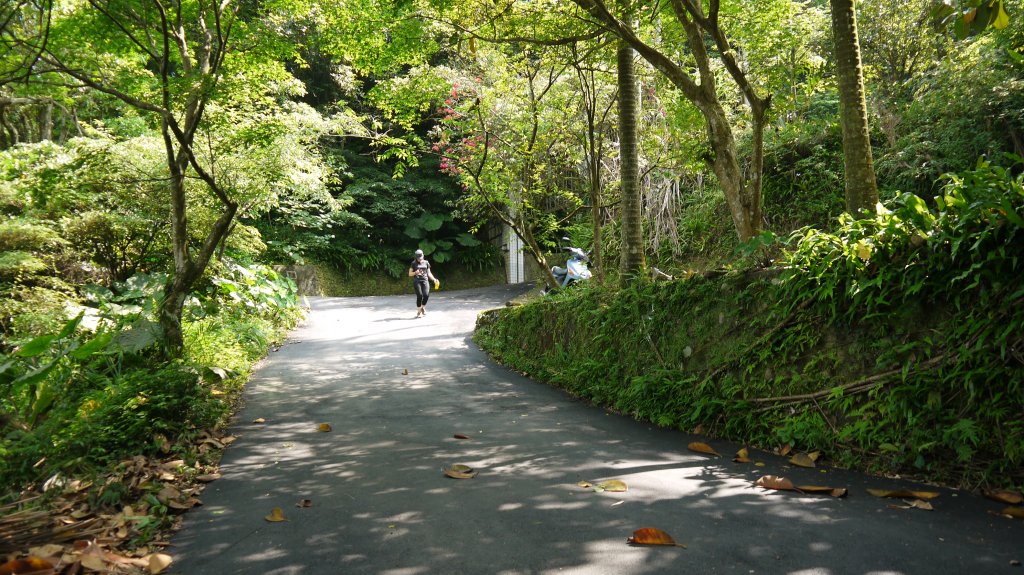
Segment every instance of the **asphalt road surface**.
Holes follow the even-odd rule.
[[[751,457],[765,466],[732,462],[737,445],[655,427],[586,404],[492,363],[470,340],[477,312],[500,305],[525,289],[521,285],[456,292],[434,292],[425,318],[415,319],[415,297],[312,298],[309,318],[256,372],[245,393],[245,405],[230,430],[239,438],[224,451],[220,480],[210,484],[171,542],[172,572],[180,575],[495,574],[872,574],[1024,574],[1024,522],[991,514],[1006,506],[974,495],[828,468],[808,469],[789,466],[783,457],[751,450]],[[844,499],[754,488],[753,481],[765,474],[783,475],[797,483],[846,487],[850,494]],[[933,510],[894,508],[904,501],[870,496],[868,487],[939,490]],[[628,545],[634,530],[646,527],[661,529],[687,548]],[[595,492],[576,484],[616,479],[628,484],[626,492]],[[472,479],[448,478],[441,469],[459,463],[479,471]],[[686,449],[689,442],[710,442],[724,457],[705,456]],[[279,507],[287,521],[264,520]]]

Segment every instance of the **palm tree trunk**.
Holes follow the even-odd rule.
[[[846,206],[848,212],[854,215],[871,214],[879,198],[874,170],[870,143],[868,121],[854,4],[854,0],[830,0],[835,48],[840,105],[840,120],[842,131],[844,154]]]
[[[634,71],[634,51],[625,41],[619,41],[617,57],[621,187],[622,207],[622,247],[620,267],[621,273],[620,284],[626,284],[642,274],[645,267],[645,259],[642,229],[641,198],[639,186],[639,167],[637,133],[637,114],[638,110],[636,82]]]

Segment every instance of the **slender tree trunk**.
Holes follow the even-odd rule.
[[[589,171],[593,245],[591,256],[596,270],[595,274],[598,284],[604,284],[604,276],[602,247],[601,188],[600,162],[596,146],[593,122],[589,129],[590,148],[591,148],[588,166]]]
[[[39,117],[40,115],[39,137],[39,141],[47,141],[52,140],[52,134],[53,122],[52,118],[53,108],[53,101],[42,102]]]
[[[159,320],[164,333],[166,351],[170,357],[179,357],[183,350],[182,312],[185,300],[195,283],[207,267],[219,243],[227,236],[238,207],[235,202],[228,200],[212,178],[206,178],[205,183],[223,202],[224,210],[208,232],[198,253],[193,257],[189,249],[186,188],[185,184],[189,161],[188,149],[174,145],[176,141],[166,121],[162,127],[170,179],[169,194],[171,209],[171,239],[174,271],[165,288],[164,298],[159,311]],[[192,114],[193,122],[198,123],[200,114]],[[194,130],[194,124],[186,129],[190,135]]]
[[[830,0],[835,48],[840,105],[840,121],[842,129],[844,156],[846,206],[849,213],[859,215],[872,212],[879,199],[870,144],[868,120],[854,4],[856,0]]]
[[[620,283],[626,284],[641,276],[645,267],[645,257],[642,231],[641,198],[639,186],[639,167],[637,133],[637,93],[634,69],[634,50],[625,42],[620,40],[617,52],[619,119],[622,225],[622,248],[620,267],[621,274]]]

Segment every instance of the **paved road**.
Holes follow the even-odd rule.
[[[173,572],[181,575],[492,574],[823,574],[1024,574],[1012,561],[1024,559],[1024,523],[988,514],[1003,506],[966,493],[943,490],[932,511],[888,508],[895,502],[868,496],[866,487],[903,487],[907,484],[836,470],[789,469],[782,458],[754,451],[765,467],[733,463],[729,458],[708,458],[686,450],[694,436],[657,428],[585,404],[493,364],[469,340],[477,311],[503,304],[521,286],[433,294],[426,318],[416,320],[413,297],[312,299],[309,319],[258,371],[247,389],[245,406],[231,430],[239,439],[226,450],[221,467],[223,478],[211,484],[172,542]],[[800,484],[824,484],[849,487],[850,497],[839,499],[763,490],[750,485],[760,474],[784,474]],[[630,547],[625,540],[639,527],[661,528],[687,547]],[[622,493],[586,491],[577,481],[624,480],[630,489]],[[463,463],[480,471],[474,479],[452,479],[442,475],[442,465]],[[279,506],[289,521],[272,523],[263,518]],[[733,454],[738,446],[710,440],[724,454]],[[332,425],[331,432],[317,432],[320,422]],[[307,498],[311,507],[295,506]]]

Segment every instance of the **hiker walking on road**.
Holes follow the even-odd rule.
[[[417,298],[417,312],[416,319],[426,314],[425,308],[428,300],[430,289],[430,282],[434,282],[434,288],[438,289],[440,281],[434,277],[431,271],[429,262],[424,257],[423,250],[417,249],[415,253],[415,258],[410,265],[409,272],[409,276],[413,278],[413,285]]]

